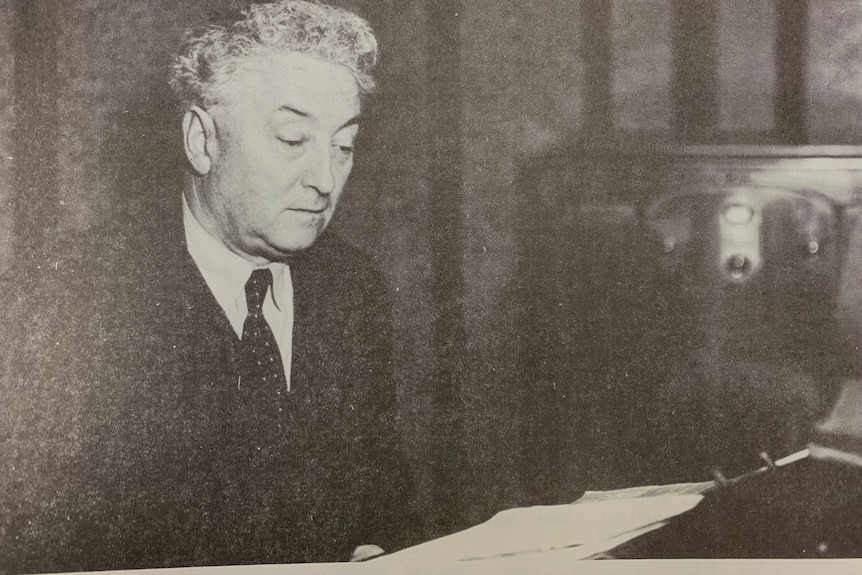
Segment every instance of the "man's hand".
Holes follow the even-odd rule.
[[[384,550],[376,545],[359,545],[353,552],[349,561],[352,562],[360,562],[368,560],[378,556],[384,554]]]

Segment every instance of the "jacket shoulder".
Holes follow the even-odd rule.
[[[297,255],[290,263],[293,273],[301,277],[313,278],[317,281],[338,282],[330,288],[340,285],[353,291],[363,292],[371,290],[388,291],[388,280],[380,267],[378,259],[334,234],[326,234],[312,247]]]

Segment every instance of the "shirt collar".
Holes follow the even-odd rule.
[[[273,275],[272,301],[279,310],[283,306],[279,294],[284,293],[280,286],[284,285],[286,264],[275,262],[262,266],[255,265],[230,250],[206,231],[192,213],[183,194],[183,221],[188,252],[194,260],[216,299],[227,312],[229,306],[243,317],[248,313],[245,295],[245,284],[254,269],[266,267],[270,269]]]

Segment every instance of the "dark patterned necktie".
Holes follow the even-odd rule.
[[[262,308],[266,295],[272,284],[272,273],[268,268],[254,270],[245,286],[248,310],[248,314],[244,323],[241,341],[243,368],[241,379],[241,387],[246,389],[266,387],[279,392],[286,388],[284,369],[277,342],[272,331],[263,314]]]

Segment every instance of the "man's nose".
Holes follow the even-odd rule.
[[[305,173],[302,180],[303,185],[315,189],[318,193],[327,195],[333,193],[335,186],[335,179],[333,171],[333,164],[330,146],[317,146],[310,153]]]

